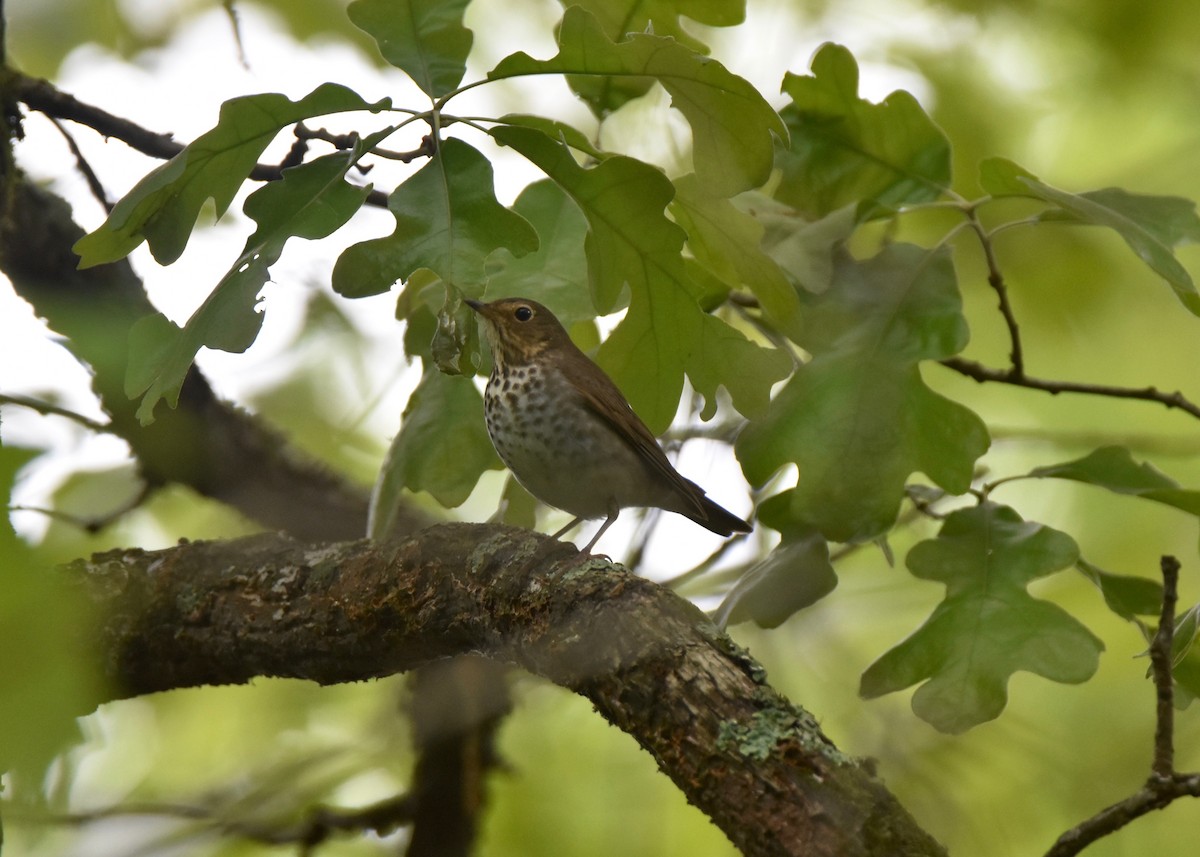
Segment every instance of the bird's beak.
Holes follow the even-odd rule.
[[[472,299],[465,299],[464,303],[474,311],[481,313],[485,307],[485,303]]]

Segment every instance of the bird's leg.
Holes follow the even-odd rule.
[[[592,548],[598,541],[605,532],[616,520],[619,515],[620,509],[614,499],[609,500],[608,514],[604,522],[585,547],[580,551],[584,554],[591,554]]]
[[[557,532],[552,535],[552,538],[557,539],[561,538],[566,533],[580,524],[585,519],[582,517],[576,517]]]

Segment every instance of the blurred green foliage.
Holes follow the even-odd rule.
[[[1040,854],[1060,832],[1137,788],[1148,772],[1154,709],[1139,627],[1162,553],[1184,561],[1183,607],[1198,601],[1195,490],[1200,482],[1196,420],[1152,403],[1040,393],[965,379],[932,362],[960,352],[997,368],[1007,365],[1010,348],[981,244],[963,227],[963,209],[924,203],[995,194],[977,213],[1020,320],[1028,372],[1037,377],[1174,390],[1199,400],[1195,286],[1197,219],[1186,199],[1200,199],[1199,18],[1185,3],[1073,0],[750,3],[747,28],[767,14],[844,42],[775,70],[788,100],[743,86],[730,34],[679,20],[681,11],[714,26],[739,23],[743,4],[707,2],[695,12],[664,2],[623,20],[606,3],[567,14],[557,56],[535,61],[514,44],[493,78],[562,73],[597,117],[613,116],[664,86],[691,124],[695,174],[677,176],[611,151],[555,117],[498,117],[490,137],[524,154],[549,176],[502,210],[484,154],[457,139],[391,200],[398,228],[436,210],[422,246],[370,287],[410,280],[399,305],[409,355],[431,357],[437,340],[464,369],[482,361],[475,338],[453,331],[458,295],[519,288],[578,322],[619,306],[629,310],[600,355],[655,429],[674,418],[686,376],[716,409],[724,387],[740,414],[757,418],[789,364],[762,330],[788,337],[808,361],[738,444],[746,474],[776,493],[761,514],[785,539],[734,587],[733,616],[778,628],[736,627],[779,687],[814,712],[845,751],[878,759],[885,781],[954,854]],[[83,722],[84,738],[45,782],[16,781],[58,807],[203,797],[225,817],[292,818],[311,802],[362,804],[405,788],[410,762],[398,680],[327,690],[283,681],[172,694],[111,705]],[[482,854],[729,854],[733,851],[632,744],[563,692],[521,679],[519,708],[501,734],[511,771],[493,778]],[[456,4],[413,4],[452,15],[400,32],[375,3],[266,1],[285,38],[345,40],[413,75],[436,97],[452,93],[468,63]],[[179,3],[150,22],[129,17],[130,3],[48,0],[7,5],[10,56],[27,71],[52,77],[70,53],[90,43],[135,61],[216,3]],[[57,596],[21,586],[5,588],[4,627],[39,651],[0,692],[6,734],[42,765],[72,736],[52,712],[88,683],[76,665],[53,662],[53,638],[78,617],[43,606]],[[435,376],[410,400],[408,454],[389,489],[423,490],[453,506],[494,462],[479,431],[468,453],[436,443],[439,413],[474,414],[472,401],[431,387],[464,380]],[[4,559],[59,558],[164,533],[228,535],[248,525],[179,492],[139,512],[140,522],[90,538],[55,524],[37,552],[7,537]],[[257,397],[261,412],[347,471],[356,465],[332,436],[355,439],[359,459],[382,454],[335,413],[348,404],[294,376]],[[986,687],[987,705],[912,698],[921,716],[953,733],[995,715],[1008,695],[1004,715],[953,738],[912,717],[908,693],[860,700],[859,676],[871,696],[955,671],[968,642],[994,670],[972,688]],[[1183,802],[1093,846],[1088,855],[1191,854],[1198,809]],[[1062,648],[1020,660],[1021,610],[1040,609],[1089,651],[1058,672],[1045,666]],[[973,484],[995,499],[938,521],[900,516],[918,473],[953,493]],[[8,854],[71,846],[86,831],[36,831],[8,824]],[[881,66],[913,75],[916,93],[865,98],[860,81]],[[504,40],[503,16],[545,11],[474,3],[474,40]],[[1194,706],[1177,719],[1180,768],[1200,768],[1200,730]],[[704,311],[737,291],[757,297],[766,324]],[[220,189],[191,188],[187,227],[210,194],[225,206],[251,165],[245,158]],[[917,576],[947,584],[947,592],[912,580],[869,543],[882,535]],[[990,597],[1017,608],[992,624],[960,620]],[[779,171],[759,195],[726,196],[761,182],[773,133]],[[395,844],[343,841],[323,854],[379,853]],[[929,27],[879,35],[868,24],[908,17]],[[835,555],[832,580],[818,530],[831,539],[862,544]],[[790,462],[800,469],[798,489],[778,491],[776,469]],[[345,199],[318,218],[334,229],[358,207]],[[1054,561],[1031,567],[1049,533],[1060,537]],[[244,843],[208,843],[209,853],[263,853]],[[1055,685],[1015,669],[1055,674],[1080,686]],[[413,465],[454,459],[460,473]],[[1077,558],[1085,574],[1048,574]],[[950,542],[976,560],[942,556]],[[828,252],[849,236],[853,257]],[[639,36],[619,45],[622,20]],[[764,105],[780,106],[788,134]],[[315,359],[303,378],[331,370]]]

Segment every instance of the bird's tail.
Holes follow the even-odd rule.
[[[723,536],[731,536],[734,532],[747,533],[753,529],[749,523],[730,512],[706,496],[702,496],[699,500],[702,512],[698,513],[689,511],[683,513],[693,521],[713,532]]]

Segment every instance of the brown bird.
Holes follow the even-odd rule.
[[[585,519],[606,518],[583,552],[588,553],[625,507],[655,507],[679,513],[721,536],[752,530],[749,524],[706,497],[704,489],[680,475],[611,379],[573,344],[563,326],[547,308],[529,299],[509,298],[487,303],[467,299],[466,304],[482,318],[494,365],[484,394],[487,430],[496,450],[519,482],[537,499],[577,517],[555,535],[556,539]]]

